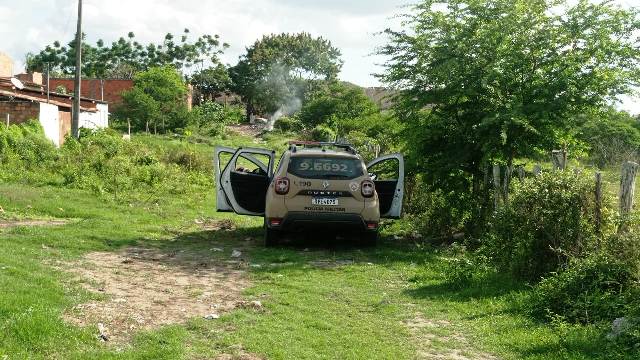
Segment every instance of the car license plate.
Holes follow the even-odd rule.
[[[338,199],[336,198],[312,198],[312,205],[334,206],[338,206]]]

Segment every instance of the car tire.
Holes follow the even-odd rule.
[[[373,247],[377,245],[378,239],[378,232],[376,231],[365,231],[367,232],[363,232],[360,236],[360,241],[361,245],[368,247]]]
[[[273,229],[271,229],[267,226],[265,221],[264,230],[264,243],[265,247],[272,247],[278,245],[281,237],[281,231]]]

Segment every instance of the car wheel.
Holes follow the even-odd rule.
[[[268,227],[265,222],[264,231],[264,244],[266,247],[270,247],[278,245],[281,236],[281,232],[278,230],[268,228]]]
[[[368,231],[367,232],[363,232],[360,236],[360,241],[363,246],[372,247],[377,245],[378,239],[378,232],[376,231],[372,232]]]

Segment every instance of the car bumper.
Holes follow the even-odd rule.
[[[358,214],[313,213],[303,212],[290,212],[282,219],[268,219],[267,224],[269,228],[292,232],[312,230],[327,231],[369,231],[374,232],[378,230],[378,222],[366,221]],[[272,224],[278,220],[278,224]]]

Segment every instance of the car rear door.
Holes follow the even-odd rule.
[[[380,215],[384,218],[400,218],[401,214],[404,194],[404,162],[402,154],[397,153],[383,156],[374,160],[367,165],[367,171],[372,175],[379,201]]]
[[[231,211],[242,215],[263,216],[265,209],[265,198],[273,173],[275,152],[271,150],[255,148],[242,148],[236,149],[220,146],[215,148],[214,162],[216,181],[216,207],[218,211]],[[230,156],[228,160],[224,159]]]

